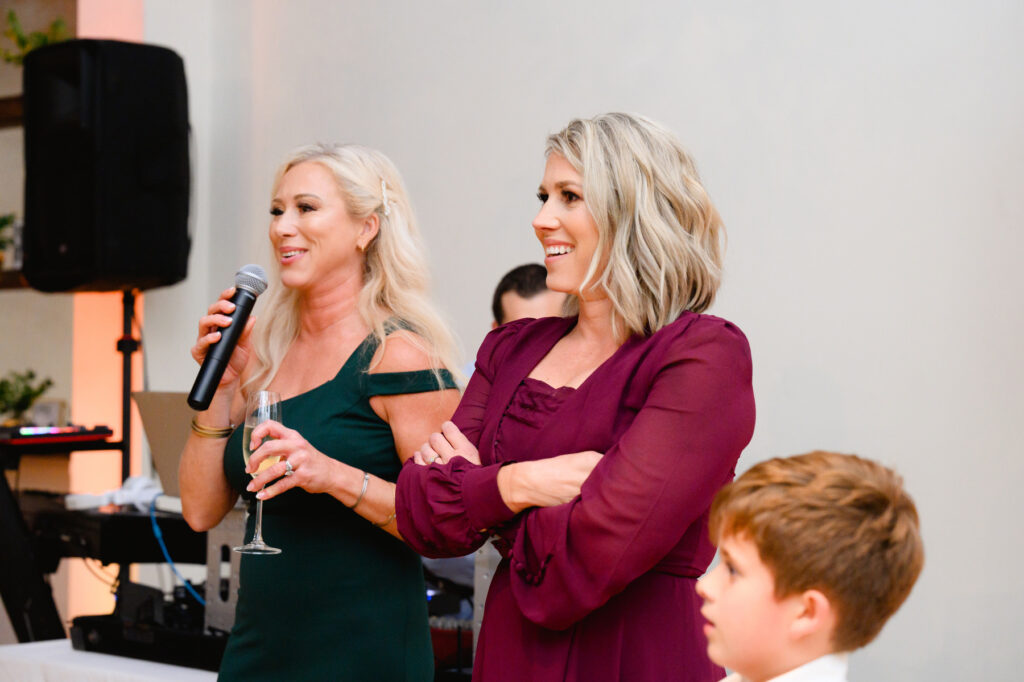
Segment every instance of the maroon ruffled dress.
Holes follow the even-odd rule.
[[[396,503],[399,531],[412,547],[426,556],[459,556],[477,548],[491,536],[504,557],[488,591],[473,680],[521,682],[623,680],[646,682],[720,680],[725,673],[707,658],[695,582],[715,555],[707,533],[707,512],[715,492],[733,477],[736,460],[752,436],[754,419],[750,350],[744,335],[733,325],[716,317],[687,313],[649,337],[633,336],[576,388],[554,388],[527,375],[576,322],[574,317],[511,322],[488,335],[478,354],[476,369],[453,420],[480,451],[481,466],[457,457],[447,464],[422,467],[408,461],[399,476]],[[575,500],[567,504],[513,514],[502,501],[497,488],[497,471],[505,463],[544,458],[586,450],[606,453]]]

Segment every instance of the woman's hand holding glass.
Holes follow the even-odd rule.
[[[247,489],[251,491],[259,490],[257,498],[267,500],[293,488],[301,488],[311,493],[331,492],[338,462],[317,450],[298,432],[275,421],[266,421],[253,430],[251,436],[251,445],[262,443],[253,453],[247,465],[247,471],[254,476]],[[261,472],[260,467],[266,461],[276,462],[267,466]]]

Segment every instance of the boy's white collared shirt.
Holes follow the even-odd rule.
[[[847,682],[848,660],[848,654],[831,654],[813,660],[801,666],[769,680],[768,682]],[[721,680],[724,682],[750,682],[737,672]]]

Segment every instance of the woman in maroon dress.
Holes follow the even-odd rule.
[[[735,463],[753,433],[754,416],[749,345],[741,331],[725,320],[701,314],[713,301],[720,277],[722,226],[690,160],[673,134],[643,117],[611,114],[576,121],[550,138],[534,230],[544,249],[548,288],[571,294],[573,317],[515,321],[492,332],[480,347],[475,371],[455,416],[405,465],[398,482],[396,507],[400,533],[411,546],[427,556],[455,556],[471,551],[493,536],[504,557],[488,592],[473,679],[486,681],[609,680],[649,681],[721,679],[723,671],[708,660],[695,584],[715,554],[707,534],[707,512],[715,492],[734,475]]]

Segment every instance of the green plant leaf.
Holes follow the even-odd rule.
[[[10,371],[0,382],[0,414],[10,413],[17,419],[33,405],[36,400],[52,386],[53,382],[49,377],[35,384],[35,374],[31,369],[21,373]]]
[[[13,40],[20,49],[23,49],[26,43],[26,38],[16,14],[12,8],[7,15],[7,22],[9,26],[9,30],[5,34]]]
[[[69,36],[65,21],[59,17],[52,21],[47,28],[46,32],[34,31],[26,36],[14,10],[9,10],[7,14],[7,21],[8,27],[3,34],[15,44],[17,51],[3,50],[2,57],[4,61],[17,65],[22,65],[25,56],[32,50],[42,46],[67,40]]]
[[[0,250],[5,249],[13,240],[13,238],[5,236],[5,232],[15,221],[15,213],[8,213],[10,214],[0,215]]]

